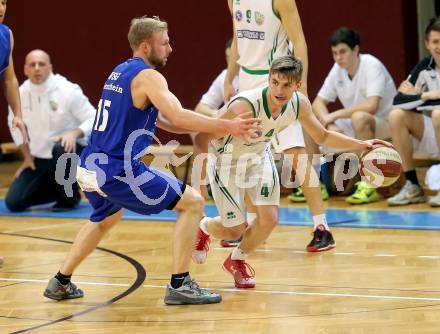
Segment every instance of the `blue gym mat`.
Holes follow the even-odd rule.
[[[421,230],[440,230],[440,211],[391,211],[381,210],[327,209],[326,211],[328,220],[331,226],[366,228],[408,229]],[[65,212],[51,212],[51,205],[46,205],[35,207],[29,210],[19,213],[11,213],[5,206],[4,200],[0,200],[0,216],[23,217],[75,218],[82,219],[87,219],[91,213],[91,208],[88,202],[82,201],[76,209]],[[305,208],[279,208],[279,222],[281,225],[302,226],[308,226],[312,225],[310,211]],[[129,220],[146,220],[169,221],[175,221],[177,217],[176,213],[172,211],[164,211],[159,214],[147,216],[142,215],[126,210],[123,218]],[[218,214],[215,205],[207,205],[204,212],[209,216],[214,216]]]

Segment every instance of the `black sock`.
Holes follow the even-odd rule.
[[[189,272],[184,272],[186,273],[172,274],[170,283],[173,288],[176,289],[181,287],[185,278],[188,276],[189,276]]]
[[[55,276],[55,277],[62,285],[66,285],[70,283],[72,275],[65,275],[61,273],[60,274],[60,270]]]
[[[405,171],[405,176],[407,180],[409,180],[412,184],[417,185],[419,185],[419,183],[416,172],[415,170],[411,170],[406,172]]]

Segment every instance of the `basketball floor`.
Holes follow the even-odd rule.
[[[221,265],[229,250],[218,247],[218,241],[212,242],[207,263],[203,265],[192,265],[191,274],[204,286],[214,289],[223,295],[223,303],[213,305],[189,306],[164,306],[163,299],[171,268],[171,237],[173,226],[172,217],[154,216],[155,221],[140,219],[130,214],[104,239],[99,248],[80,267],[72,279],[85,291],[85,298],[59,302],[44,298],[42,294],[48,280],[59,268],[78,230],[87,219],[84,212],[73,212],[68,216],[56,216],[43,207],[25,215],[9,215],[3,209],[0,201],[0,252],[6,259],[0,270],[0,333],[156,333],[320,333],[324,334],[405,333],[439,333],[440,291],[440,210],[433,210],[424,204],[389,210],[383,202],[362,206],[347,207],[341,198],[333,198],[328,204],[328,215],[337,244],[333,251],[312,254],[305,252],[304,248],[311,238],[310,218],[305,205],[291,205],[284,201],[279,225],[266,243],[250,256],[248,261],[256,271],[257,286],[253,290],[235,290],[230,276],[221,270]],[[5,194],[11,174],[9,169],[2,164],[0,196]],[[79,211],[88,209],[85,202]]]

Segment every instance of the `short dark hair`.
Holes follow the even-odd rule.
[[[288,56],[283,56],[275,59],[272,63],[270,69],[270,75],[275,73],[279,73],[288,78],[289,82],[292,81],[298,81],[302,78],[303,66],[301,60],[292,55],[286,55]]]
[[[425,40],[428,40],[429,35],[431,31],[435,31],[440,32],[440,17],[433,17],[429,22],[425,30]]]
[[[338,29],[330,36],[329,43],[331,47],[333,47],[341,43],[345,43],[346,44],[353,50],[355,46],[360,46],[360,37],[359,33],[351,29],[344,27],[342,27]]]

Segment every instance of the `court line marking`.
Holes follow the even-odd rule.
[[[122,253],[117,252],[113,250],[101,247],[96,247],[97,250],[115,255],[123,259],[132,265],[136,271],[136,277],[134,282],[123,292],[112,298],[94,306],[58,319],[48,321],[44,323],[20,330],[12,332],[11,334],[23,333],[49,326],[87,314],[106,307],[127,296],[141,287],[146,277],[146,271],[142,265],[134,259]],[[35,236],[31,236],[22,234],[9,234],[4,232],[0,232],[0,235],[6,235],[23,237],[58,242],[68,244],[72,244],[71,241]]]
[[[429,259],[440,259],[440,256],[431,256],[425,255],[427,256],[417,256],[418,258]]]
[[[375,254],[376,257],[395,257],[398,255],[393,254],[379,253],[380,254]]]
[[[415,257],[423,259],[437,260],[440,259],[440,256],[436,255],[400,255],[385,253],[377,253],[370,256],[379,257]],[[339,256],[337,255],[346,256],[354,256],[358,255],[365,256],[369,254],[354,253],[352,252],[333,252],[329,253],[324,253],[328,255]],[[229,247],[214,247],[210,250],[225,251],[231,251],[232,247],[228,248]],[[264,248],[260,248],[255,250],[255,252],[271,252],[276,251],[276,249]],[[290,253],[299,254],[314,254],[306,251],[299,250],[294,250]]]
[[[3,232],[5,233],[18,233],[23,232],[40,230],[44,229],[57,227],[69,224],[75,224],[83,222],[79,220],[74,220],[76,221],[65,222],[56,224],[46,225],[35,227],[31,227],[22,229],[12,230],[7,230]]]
[[[336,293],[301,292],[295,291],[260,290],[227,289],[213,289],[214,291],[229,292],[251,293],[270,294],[276,294],[296,296],[319,296],[328,297],[351,298],[376,299],[389,300],[425,301],[434,301],[439,302],[440,298],[428,297],[393,296],[381,295],[352,294]],[[100,286],[113,286],[126,287],[131,284],[121,283],[87,282],[78,282],[76,284]],[[0,278],[0,281],[15,281],[37,283],[47,283],[48,280],[25,279],[5,278]],[[142,285],[143,288],[151,288],[164,289],[167,287],[163,285]]]

